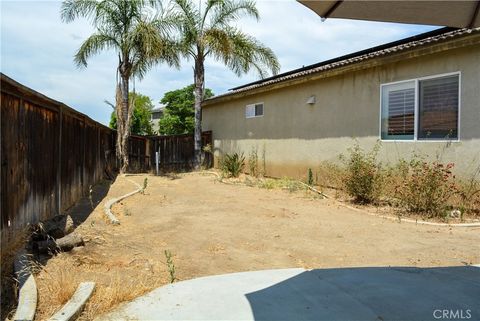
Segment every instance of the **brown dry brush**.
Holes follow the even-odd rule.
[[[370,151],[361,150],[357,140],[353,147],[348,149],[349,153],[346,157],[341,155],[344,166],[340,166],[326,162],[321,163],[316,174],[320,186],[338,188],[348,193],[356,202],[377,204],[384,203],[396,207],[403,213],[411,213],[427,217],[435,217],[446,218],[451,210],[459,210],[462,219],[464,214],[475,215],[480,215],[480,163],[469,177],[460,180],[454,176],[454,163],[442,163],[442,157],[445,147],[436,155],[436,160],[427,160],[426,156],[414,154],[409,161],[402,159],[393,166],[386,167],[377,162],[376,157],[380,147],[379,143]]]
[[[459,182],[458,187],[458,200],[459,208],[462,214],[466,213],[474,215],[480,215],[480,165],[479,163],[470,176],[465,180]]]
[[[397,187],[396,195],[403,207],[410,212],[426,215],[429,217],[447,217],[446,213],[451,199],[457,192],[457,185],[455,181],[455,177],[452,172],[454,165],[453,163],[444,164],[437,161],[431,162],[415,159],[409,163],[409,171],[403,183]]]
[[[36,320],[44,320],[51,316],[63,306],[71,297],[80,283],[86,281],[92,281],[96,283],[95,290],[85,307],[83,312],[78,320],[92,320],[97,316],[110,311],[121,303],[132,300],[166,283],[166,280],[148,273],[137,273],[134,278],[120,269],[109,269],[104,265],[100,266],[86,257],[80,256],[72,256],[68,254],[61,254],[55,259],[59,260],[45,266],[38,266],[38,272],[36,278],[39,296],[36,316]]]

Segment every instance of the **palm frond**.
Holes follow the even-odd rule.
[[[157,24],[153,21],[141,21],[132,32],[129,36],[128,42],[130,43],[132,57],[131,62],[133,66],[132,69],[133,74],[141,79],[145,75],[146,71],[159,62],[164,62],[171,66],[179,67],[179,51],[174,42],[169,39],[163,37],[157,27]]]
[[[201,29],[204,29],[205,23],[209,14],[210,10],[216,6],[220,5],[225,1],[223,0],[207,0],[207,4],[205,9],[202,15],[202,18]]]
[[[172,1],[175,6],[183,15],[183,23],[192,29],[196,29],[198,26],[198,22],[200,15],[199,11],[193,6],[191,1],[189,0],[172,0]]]
[[[229,28],[225,31],[229,40],[231,50],[226,54],[223,52],[215,52],[216,56],[224,61],[225,63],[235,74],[240,75],[249,72],[252,68],[257,72],[260,78],[265,78],[268,74],[268,70],[274,75],[278,74],[280,67],[278,60],[273,51],[254,38],[234,28]]]
[[[260,17],[254,1],[246,0],[239,0],[235,1],[231,0],[225,0],[218,3],[214,6],[214,10],[213,15],[210,21],[209,27],[212,28],[223,26],[228,26],[228,24],[243,17],[252,17],[258,21]]]
[[[217,60],[225,60],[224,57],[228,57],[231,54],[232,50],[230,36],[225,30],[217,28],[213,28],[205,31],[204,36],[204,40],[206,51],[204,54],[204,58],[205,58],[212,53]]]
[[[200,12],[193,5],[191,0],[172,0],[173,5],[173,10],[178,13],[177,17],[176,26],[181,36],[184,49],[186,51],[188,47],[192,46],[199,38],[198,35],[201,34],[200,23]]]
[[[119,45],[116,39],[107,34],[98,32],[100,33],[95,33],[85,40],[75,55],[74,60],[78,67],[87,67],[87,59],[103,50],[108,49],[119,47]]]
[[[93,18],[97,11],[98,1],[92,0],[65,0],[61,6],[61,17],[62,21],[68,23],[74,20],[79,17],[89,18]]]

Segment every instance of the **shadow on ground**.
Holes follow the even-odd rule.
[[[120,307],[106,315],[100,316],[95,320],[145,320],[153,318],[157,320],[229,320],[296,321],[316,320],[335,321],[391,321],[480,320],[480,268],[471,266],[456,266],[434,268],[380,267],[320,269],[308,271],[300,268],[256,271],[227,274],[200,278],[175,283],[161,287]]]
[[[78,201],[75,205],[68,209],[66,214],[68,214],[71,216],[75,226],[76,227],[83,223],[90,215],[98,204],[104,199],[114,181],[104,180],[93,187],[91,201],[89,196],[84,197]]]
[[[73,221],[74,229],[75,229],[84,222],[85,222],[95,209],[98,206],[108,193],[109,190],[114,181],[107,180],[103,180],[91,188],[91,193],[85,196],[80,199],[71,207],[62,213],[63,214],[70,215]],[[48,261],[49,259],[53,257],[52,253],[46,254],[35,252],[33,252],[36,261],[44,266]]]
[[[114,181],[104,180],[93,186],[91,196],[87,195],[79,200],[62,214],[66,214],[70,215],[73,221],[75,229],[89,217],[96,207],[105,197]],[[7,271],[2,271],[2,277],[0,317],[0,320],[4,320],[9,316],[13,316],[13,310],[16,306],[16,298],[17,292],[15,283],[15,279],[13,275],[13,258],[4,266],[11,266],[12,268]],[[34,261],[41,265],[45,265],[49,259],[53,257],[53,253],[47,254],[39,253],[34,251],[30,241],[26,246],[27,251],[33,254]]]
[[[416,268],[402,267],[388,267],[325,269],[307,271],[261,290],[246,294],[253,313],[254,320],[406,320],[414,321],[437,320],[458,320],[462,319],[480,320],[480,268],[466,266],[464,267]]]

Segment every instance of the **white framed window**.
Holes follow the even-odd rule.
[[[459,140],[460,87],[460,72],[456,73],[432,76],[381,85],[381,103],[380,136],[382,140]]]
[[[264,104],[262,103],[255,103],[257,104],[252,104],[246,105],[245,113],[245,117],[248,118],[258,117],[263,116],[264,112]]]

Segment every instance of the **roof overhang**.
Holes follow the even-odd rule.
[[[461,28],[471,28],[480,27],[480,0],[475,0],[465,1],[461,0],[451,1],[416,1],[412,0],[394,1],[374,1],[352,0],[329,1],[307,0],[297,0],[302,4],[314,11],[322,18],[339,18],[389,22],[445,26]]]
[[[237,87],[226,93],[207,99],[202,103],[202,107],[210,106],[240,98],[290,86],[303,84],[308,81],[314,81],[343,74],[380,66],[390,63],[442,52],[454,49],[474,46],[479,49],[480,41],[480,28],[470,29],[443,28],[397,41],[326,61],[272,77]]]

